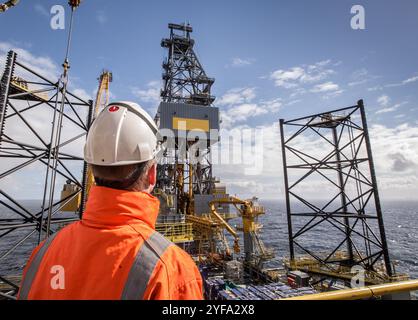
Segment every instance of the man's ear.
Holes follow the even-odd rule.
[[[156,185],[157,175],[157,165],[156,163],[152,163],[154,164],[149,168],[148,173],[148,181],[149,185],[153,186]]]

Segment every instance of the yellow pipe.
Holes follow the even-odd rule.
[[[418,290],[418,280],[407,280],[409,281],[404,281],[363,287],[359,288],[339,290],[315,294],[294,297],[282,299],[285,300],[354,300],[373,297],[402,292],[409,291],[413,291]]]

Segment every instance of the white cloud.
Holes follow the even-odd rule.
[[[384,113],[393,112],[395,111],[405,103],[398,103],[391,107],[384,108],[377,111],[376,110],[376,114],[380,114]]]
[[[296,104],[300,102],[302,102],[302,100],[300,99],[295,99],[297,100],[292,100],[286,103],[286,105],[290,106]]]
[[[245,59],[237,57],[236,57],[232,59],[231,67],[240,67],[247,66],[253,64],[255,60],[253,59]]]
[[[414,76],[416,77],[412,77],[403,81],[403,82],[401,83],[406,84],[418,81],[418,76]]]
[[[363,79],[361,80],[350,82],[349,81],[348,86],[354,86],[366,83],[367,82],[369,81],[367,79]]]
[[[275,98],[277,99],[273,99],[265,101],[261,101],[261,107],[269,112],[274,113],[278,112],[283,107],[283,103],[281,98]],[[288,104],[289,106],[289,103]]]
[[[377,100],[377,101],[381,106],[385,107],[389,104],[390,100],[390,99],[387,95],[384,95],[380,96]]]
[[[396,111],[396,108],[392,107],[388,108],[384,108],[380,110],[376,111],[376,114],[380,114],[385,113]]]
[[[254,117],[263,114],[267,113],[267,110],[260,107],[256,104],[241,104],[228,109],[227,114],[232,117],[234,122],[242,121],[246,121],[249,117]]]
[[[151,81],[147,84],[147,88],[143,89],[142,89],[135,87],[131,88],[131,91],[133,95],[137,97],[143,102],[157,104],[160,100],[160,90],[161,86],[160,81]]]
[[[414,77],[409,78],[399,83],[391,84],[386,85],[385,87],[397,87],[402,86],[418,81],[418,76],[414,76]]]
[[[296,82],[301,79],[301,78],[305,73],[304,69],[299,67],[295,67],[288,70],[278,70],[274,71],[271,75],[271,79],[273,79],[275,83],[276,86],[287,88],[287,89],[297,87],[298,85]]]
[[[226,106],[221,109],[222,128],[229,128],[234,124],[241,122],[244,122],[251,118],[270,113],[277,113],[283,106],[283,102],[281,98],[277,98],[268,100],[261,100],[258,102],[253,102],[256,97],[255,88],[251,87],[247,88],[236,88],[229,90],[217,100],[216,106]]]
[[[270,74],[270,79],[274,80],[275,86],[282,87],[288,89],[298,88],[301,84],[314,83],[326,79],[330,75],[335,73],[335,71],[327,67],[331,62],[331,60],[325,60],[319,62],[312,65],[305,65],[293,67],[289,69],[285,70],[281,69],[275,71]]]
[[[216,100],[216,105],[222,106],[227,105],[231,105],[245,103],[249,103],[256,97],[255,88],[251,87],[249,88],[235,88],[228,91],[226,93]]]
[[[327,82],[325,83],[319,84],[313,87],[314,88],[310,91],[316,93],[320,92],[324,92],[333,91],[339,90],[339,85],[332,82]]]
[[[231,194],[236,194],[240,197],[247,197],[258,196],[262,198],[277,198],[282,196],[281,171],[282,173],[281,162],[281,155],[278,142],[279,138],[279,127],[277,123],[273,123],[265,126],[256,127],[262,134],[261,146],[257,147],[251,146],[252,151],[243,149],[242,154],[243,160],[248,162],[237,163],[226,165],[221,163],[214,166],[214,173],[217,177],[221,177],[223,183],[227,184],[227,191]],[[254,162],[262,160],[262,168],[260,174],[248,176],[246,174],[247,170],[257,164]],[[240,147],[240,140],[235,139],[231,143],[235,145],[228,146],[230,151]],[[246,130],[255,129],[246,125],[233,128],[236,130]],[[223,154],[228,151],[225,148],[223,144],[219,152]],[[255,152],[261,148],[261,153]],[[247,144],[252,145],[248,140]],[[237,155],[234,151],[233,156]],[[219,147],[216,144],[215,148]]]
[[[405,198],[411,195],[414,199],[418,191],[418,127],[409,125],[405,123],[392,128],[382,125],[373,125],[370,130],[371,142],[378,175],[378,180],[387,194],[392,197],[396,197]]]
[[[253,103],[243,103],[245,104],[240,104],[233,106],[228,109],[224,110],[221,109],[220,114],[222,123],[221,124],[221,128],[226,129],[231,129],[233,125],[241,122],[242,123],[247,121],[251,118],[266,114],[268,110],[261,107],[257,104]]]
[[[367,89],[368,91],[372,92],[376,91],[380,91],[383,90],[383,86],[378,85],[378,86],[371,87]]]

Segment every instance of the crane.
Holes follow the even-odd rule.
[[[228,203],[229,203],[227,199],[218,199],[210,202],[209,203],[211,214],[216,217],[225,228],[234,238],[234,252],[239,254],[240,250],[239,241],[239,237],[236,231],[230,226],[228,222],[223,219],[222,216],[217,213],[215,204]]]
[[[95,119],[99,113],[109,102],[110,90],[109,92],[110,83],[113,79],[113,76],[111,72],[107,70],[103,70],[98,79],[99,83],[99,86],[97,91],[94,109],[93,119]],[[61,209],[61,211],[68,211],[72,212],[76,211],[79,207],[81,202],[81,194],[79,186],[72,183],[69,179],[64,185],[61,194],[61,200],[68,201]],[[88,167],[87,175],[87,179],[86,194],[88,195],[92,185],[94,184],[94,177],[92,171],[90,167]]]
[[[93,117],[96,118],[96,117],[102,108],[108,104],[109,100],[110,91],[109,90],[110,82],[114,81],[113,80],[113,76],[111,72],[107,70],[103,70],[101,74],[97,80],[99,81],[99,85],[96,97]]]
[[[96,97],[94,109],[93,119],[95,119],[99,113],[109,102],[110,91],[109,90],[110,84],[113,80],[113,74],[107,70],[103,70],[101,74],[98,79],[99,85]],[[89,165],[87,173],[87,189],[86,191],[88,195],[91,188],[94,183],[94,177],[91,169]]]
[[[239,251],[239,236],[232,226],[231,226],[216,212],[216,206],[222,204],[230,204],[234,205],[243,221],[243,225],[242,228],[238,228],[239,231],[243,231],[244,237],[244,250],[246,262],[255,262],[255,264],[259,265],[264,261],[273,258],[274,255],[272,251],[266,248],[261,240],[258,236],[258,232],[261,226],[257,221],[259,216],[266,213],[264,207],[257,205],[257,201],[256,197],[251,200],[244,200],[231,196],[226,198],[218,198],[209,202],[211,213],[225,228],[235,239],[234,242],[234,250],[237,254]]]
[[[11,0],[7,1],[5,3],[1,3],[0,6],[0,12],[4,12],[11,8],[12,7],[16,6],[19,2],[21,0]]]

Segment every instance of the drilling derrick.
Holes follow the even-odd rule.
[[[193,194],[205,195],[210,194],[213,187],[212,168],[210,157],[210,146],[218,141],[217,132],[219,128],[219,110],[210,104],[216,99],[211,94],[211,89],[214,79],[207,76],[193,49],[194,41],[191,37],[192,27],[188,25],[169,24],[170,37],[162,40],[161,46],[167,49],[169,55],[163,63],[163,73],[162,77],[164,82],[161,92],[162,101],[159,106],[156,118],[157,123],[161,129],[164,148],[164,158],[160,166],[159,188],[174,201],[168,201],[170,212],[181,214],[193,214]]]
[[[193,49],[194,45],[194,40],[189,36],[193,29],[189,24],[185,25],[169,24],[170,33],[170,37],[161,41],[161,46],[168,49],[168,56],[162,65],[164,72],[162,77],[164,82],[164,87],[161,92],[161,97],[164,102],[172,102],[192,104],[197,105],[209,106],[214,102],[215,97],[211,95],[211,87],[216,79],[208,78]]]
[[[194,41],[191,37],[192,27],[189,25],[169,24],[170,36],[161,41],[161,46],[167,50],[168,54],[163,63],[163,87],[161,91],[161,101],[155,118],[160,130],[160,138],[162,142],[162,158],[159,163],[158,180],[155,193],[161,200],[161,207],[157,229],[171,240],[177,243],[182,242],[190,244],[197,239],[191,236],[192,226],[195,233],[195,222],[185,218],[194,215],[197,208],[209,213],[209,203],[214,197],[215,182],[212,176],[212,167],[210,154],[211,146],[218,141],[219,121],[219,109],[210,105],[216,99],[211,94],[211,89],[214,79],[207,76],[194,50]],[[183,231],[183,235],[171,234],[166,229]],[[216,247],[215,242],[208,238],[206,233],[203,237],[212,244],[206,246]],[[202,227],[211,230],[209,222]]]

